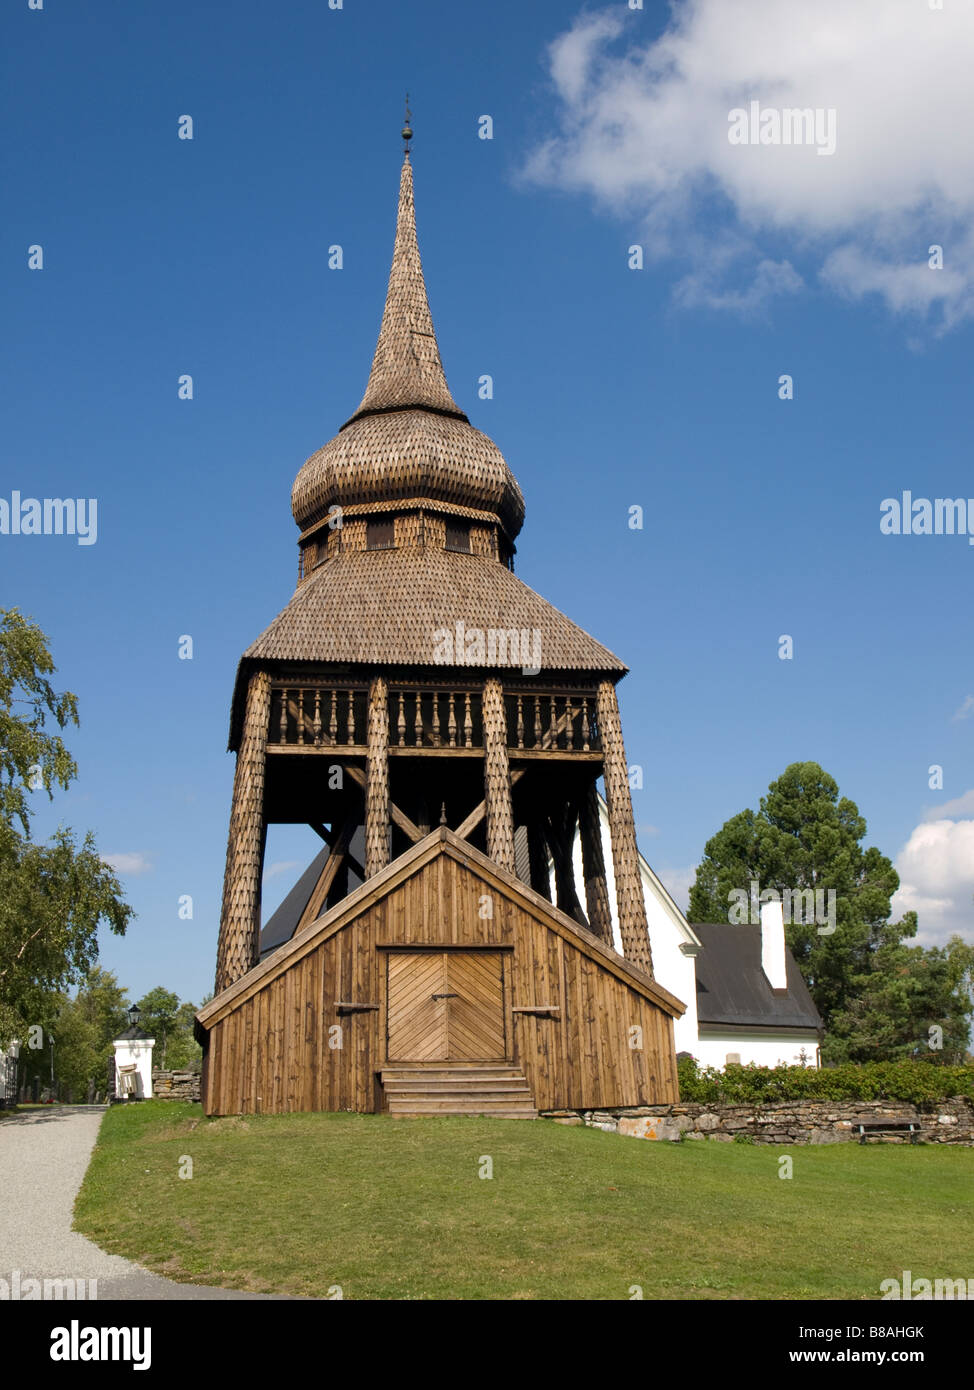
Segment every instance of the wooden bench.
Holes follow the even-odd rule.
[[[919,1124],[916,1120],[906,1119],[887,1119],[863,1118],[853,1122],[854,1127],[859,1131],[859,1144],[865,1144],[868,1134],[877,1134],[910,1131],[910,1141],[913,1145],[918,1142]]]

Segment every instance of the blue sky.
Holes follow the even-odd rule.
[[[236,660],[293,592],[297,534],[288,505],[294,473],[355,409],[368,376],[392,250],[404,90],[411,91],[419,241],[444,365],[457,403],[501,446],[526,496],[517,574],[621,656],[632,669],[619,689],[629,761],[645,771],[634,800],[643,851],[680,900],[707,838],[794,760],[819,760],[868,819],[868,839],[896,860],[928,942],[974,933],[974,691],[969,620],[974,551],[963,536],[882,536],[882,499],[974,495],[970,457],[972,191],[956,51],[974,21],[966,3],[947,16],[885,0],[881,72],[872,36],[832,1],[778,10],[795,23],[755,28],[766,5],[595,5],[363,0],[136,6],[117,0],[27,9],[26,0],[3,14],[6,215],[0,233],[5,334],[2,496],[98,498],[98,543],[80,547],[72,536],[0,536],[1,602],[32,615],[49,636],[62,685],[79,694],[82,724],[70,737],[81,777],[48,808],[39,795],[36,830],[93,828],[103,854],[118,857],[137,917],[124,941],[104,935],[103,959],[135,996],[160,983],[196,1001],[211,988],[233,766],[225,741]],[[725,133],[730,91],[771,100],[782,91],[838,109],[837,151],[730,148]],[[274,907],[318,844],[311,831],[271,831],[264,906]],[[951,121],[917,97],[903,129],[894,80],[920,44]],[[839,47],[800,29],[830,22]],[[193,374],[194,400],[176,398],[180,374]],[[28,246],[44,246],[44,270],[27,269]],[[945,246],[944,272],[926,264],[932,243]],[[328,270],[328,246],[343,246],[344,269]],[[794,400],[778,399],[780,375],[794,377]],[[193,116],[193,141],[176,138],[181,115]],[[793,636],[794,660],[778,659],[780,635]],[[193,895],[193,921],[178,919],[181,894]],[[494,399],[478,400],[477,380],[492,375]],[[929,765],[943,765],[943,790],[928,787]],[[193,660],[178,660],[181,635],[193,636]],[[644,269],[628,268],[631,245],[644,247]],[[629,529],[631,506],[644,507],[644,529]],[[493,139],[477,138],[483,114],[493,117]]]

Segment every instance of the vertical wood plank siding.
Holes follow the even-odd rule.
[[[542,913],[500,893],[468,864],[441,853],[376,901],[366,902],[360,914],[289,963],[210,1027],[207,1110],[212,1114],[331,1110],[374,1111],[377,1107],[376,1074],[385,1063],[385,1019],[381,1008],[338,1015],[337,1002],[382,1005],[386,946],[512,947],[504,957],[506,1007],[513,1031],[513,1058],[526,1075],[538,1109],[667,1103],[678,1099],[672,1020],[666,1012],[554,929]],[[558,1009],[554,1018],[517,1012],[518,1007]],[[492,917],[480,916],[483,898],[490,898]]]

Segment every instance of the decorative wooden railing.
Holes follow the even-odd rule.
[[[368,687],[308,682],[293,685],[282,681],[272,685],[269,743],[273,746],[362,749],[366,748]],[[389,749],[482,751],[484,745],[481,689],[389,684]],[[507,742],[511,753],[572,752],[589,753],[601,750],[593,695],[552,690],[538,691],[506,691]]]
[[[596,721],[594,696],[550,691],[542,693],[529,692],[505,693],[508,746],[510,750],[587,752],[598,751],[601,747]]]
[[[317,747],[347,747],[364,748],[367,740],[367,687],[314,684],[292,685],[281,683],[272,685],[269,743]]]
[[[389,747],[483,749],[482,693],[479,689],[451,689],[391,686],[389,698]]]

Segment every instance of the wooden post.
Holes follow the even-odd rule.
[[[263,801],[265,777],[265,755],[270,716],[271,679],[269,673],[259,670],[251,676],[248,687],[242,736],[236,762],[222,903],[215,988],[218,995],[258,963],[262,867],[266,830]]]
[[[365,866],[366,878],[372,877],[390,862],[389,778],[388,757],[389,725],[387,681],[382,677],[376,677],[370,685],[368,704],[368,732],[365,828]]]
[[[579,806],[579,824],[588,921],[592,931],[608,944],[612,946],[612,928],[603,851],[596,783],[592,780],[581,799]]]
[[[612,682],[604,681],[599,684],[597,706],[603,756],[603,771],[610,828],[618,913],[624,956],[652,976],[652,959],[638,857],[626,759],[616,693]]]
[[[495,678],[485,681],[483,692],[483,717],[485,756],[485,790],[487,817],[487,855],[510,873],[515,873],[514,832],[504,699],[501,682]]]

